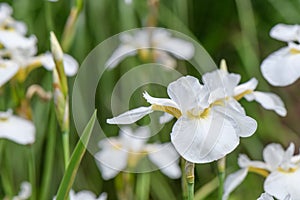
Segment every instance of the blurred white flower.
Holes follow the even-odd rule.
[[[6,111],[8,112],[0,112],[0,138],[3,138],[8,139],[19,144],[25,145],[29,144],[33,144],[35,141],[35,128],[34,124],[30,121],[20,117],[13,115],[11,110]]]
[[[126,4],[132,4],[132,0],[124,0]]]
[[[268,193],[265,193],[261,194],[261,196],[256,200],[274,200],[274,198],[270,195]],[[286,196],[283,200],[293,200],[289,197],[291,196],[290,195]]]
[[[106,200],[107,198],[107,194],[105,193],[100,194],[100,196],[98,197],[92,192],[87,190],[83,190],[76,193],[75,192],[74,190],[71,190],[69,194],[69,199],[72,200]],[[56,200],[56,197],[54,197],[53,200]]]
[[[32,191],[31,184],[28,182],[23,182],[22,181],[20,190],[18,194],[18,195],[13,197],[12,200],[25,200],[29,199],[32,193]]]
[[[300,76],[300,44],[299,46],[300,38],[300,25],[292,25],[278,24],[270,30],[270,36],[280,41],[287,42],[287,46],[280,49],[271,54],[262,62],[261,66],[261,70],[264,77],[271,85],[278,86],[286,86],[291,84],[295,82]]]
[[[239,142],[239,137],[249,137],[254,133],[257,127],[256,121],[246,115],[244,110],[240,104],[233,98],[229,98],[225,93],[217,92],[225,89],[232,90],[238,82],[238,76],[227,76],[227,83],[220,88],[212,91],[205,85],[201,85],[197,79],[189,76],[179,78],[179,79],[169,84],[167,91],[170,99],[162,98],[157,98],[151,97],[148,93],[144,93],[144,98],[152,105],[149,107],[142,107],[131,110],[111,119],[107,119],[107,123],[114,124],[129,124],[137,121],[146,115],[156,111],[163,111],[175,116],[177,120],[173,127],[171,135],[171,141],[180,155],[185,159],[194,163],[205,163],[220,159],[235,149]],[[206,82],[210,80],[205,79]]]
[[[113,178],[121,171],[127,168],[135,168],[141,158],[147,156],[151,162],[155,164],[164,174],[171,178],[179,178],[181,175],[181,171],[177,161],[179,156],[175,150],[171,143],[167,143],[161,144],[157,143],[151,144],[146,144],[147,140],[150,135],[150,131],[148,127],[141,127],[132,132],[131,127],[123,127],[120,131],[120,135],[117,137],[112,137],[104,139],[99,142],[99,146],[101,149],[95,156],[97,160],[97,164],[99,168],[102,173],[103,178],[106,180]]]
[[[106,61],[106,66],[111,69],[115,67],[124,59],[129,56],[132,56],[138,54],[141,59],[149,60],[149,59],[153,60],[170,68],[174,68],[176,64],[175,60],[172,56],[176,57],[178,59],[183,59],[190,60],[194,55],[194,48],[193,44],[180,38],[172,37],[172,33],[164,29],[152,28],[147,29],[137,30],[134,35],[127,33],[123,33],[119,36],[121,43],[113,53],[111,57]]]
[[[17,64],[11,61],[4,60],[0,59],[0,87],[1,87],[7,82],[18,72],[19,68]]]
[[[254,172],[262,175],[266,177],[264,184],[264,190],[269,194],[277,198],[277,199],[284,200],[288,197],[295,200],[299,199],[300,195],[300,191],[298,187],[300,184],[300,155],[293,156],[295,149],[294,145],[292,142],[286,151],[283,149],[281,145],[272,143],[266,146],[263,152],[263,156],[264,162],[260,161],[252,161],[245,155],[240,155],[238,162],[239,166],[243,168],[234,173],[229,175],[226,179],[224,185],[224,191],[223,200],[227,199],[229,195],[246,177],[248,172]]]

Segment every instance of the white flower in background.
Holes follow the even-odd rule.
[[[93,192],[87,190],[83,190],[79,192],[75,193],[74,190],[71,190],[69,194],[69,199],[72,200],[105,200],[107,199],[107,195],[106,193],[102,193],[98,198]],[[56,197],[54,197],[53,200],[56,200]]]
[[[15,196],[11,199],[14,200],[25,200],[29,199],[32,193],[32,191],[31,184],[28,182],[22,182],[21,185],[20,191],[17,196]]]
[[[189,76],[179,78],[179,79],[169,84],[167,91],[170,99],[164,98],[157,98],[151,97],[147,92],[143,95],[152,106],[146,107],[142,107],[131,110],[106,121],[111,124],[129,124],[137,121],[146,115],[156,111],[163,111],[175,116],[177,120],[173,127],[171,135],[171,140],[176,149],[181,156],[188,161],[195,163],[205,163],[220,159],[235,149],[239,142],[239,137],[249,137],[254,133],[257,127],[256,121],[246,115],[244,110],[238,102],[233,98],[227,98],[227,94],[212,91],[205,85],[201,85],[197,79]],[[220,90],[231,87],[234,83],[238,83],[237,76],[229,76],[227,81]]]
[[[119,36],[121,43],[113,53],[106,63],[106,66],[111,69],[115,67],[124,59],[129,56],[132,56],[138,54],[140,58],[148,60],[150,59],[167,66],[173,68],[175,67],[176,63],[175,59],[172,56],[176,57],[178,59],[183,59],[190,60],[194,55],[194,48],[193,44],[180,38],[172,37],[172,33],[164,29],[152,28],[148,28],[150,29],[137,30],[133,35],[128,33],[123,33]]]
[[[35,141],[35,128],[34,124],[30,121],[20,117],[13,115],[11,110],[6,111],[8,112],[0,112],[0,138],[2,138],[7,139],[22,145],[33,144]]]
[[[0,59],[0,87],[1,87],[7,82],[17,73],[19,68],[17,64],[11,61],[3,60]]]
[[[299,188],[300,182],[300,155],[293,156],[295,149],[294,145],[292,142],[286,151],[283,149],[281,145],[272,143],[266,146],[263,152],[263,156],[264,162],[260,161],[252,161],[245,155],[240,155],[238,162],[239,166],[243,168],[234,173],[229,175],[226,179],[224,185],[224,193],[223,200],[227,199],[229,195],[246,177],[248,172],[253,172],[257,173],[266,177],[264,184],[264,190],[269,194],[280,200],[284,200],[288,197],[294,200],[300,200],[300,192]]]
[[[179,156],[175,150],[171,143],[167,143],[161,144],[157,143],[151,144],[146,144],[147,140],[150,135],[150,131],[148,127],[141,127],[132,132],[131,127],[123,127],[120,131],[120,135],[117,137],[112,137],[104,139],[99,142],[99,146],[101,149],[95,156],[97,160],[97,164],[101,172],[104,179],[107,180],[115,177],[120,171],[128,169],[134,169],[138,163],[143,157],[147,156],[151,162],[157,166],[164,174],[171,178],[179,178],[181,175],[181,171],[177,161]]]
[[[274,198],[270,195],[266,193],[264,193],[256,200],[274,200]],[[284,200],[293,200],[289,197],[291,196],[289,195],[285,197]]]
[[[263,61],[261,65],[261,69],[262,73],[265,78],[271,85],[278,86],[286,86],[291,84],[295,82],[300,76],[300,26],[298,25],[291,25],[279,24],[272,28],[270,32],[270,36],[275,39],[285,42],[287,42],[287,46],[280,49],[271,54]]]

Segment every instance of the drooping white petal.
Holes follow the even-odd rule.
[[[116,117],[109,119],[107,119],[107,123],[112,124],[130,124],[135,122],[139,120],[145,116],[153,112],[152,107],[151,109],[151,105],[150,107],[140,107],[126,112]]]
[[[17,196],[13,197],[13,200],[24,200],[29,199],[30,195],[31,197],[32,191],[31,184],[28,182],[22,182],[21,185],[20,190]]]
[[[278,40],[287,42],[292,41],[296,41],[299,39],[300,31],[300,26],[298,25],[292,25],[282,24],[278,24],[272,28],[270,32],[270,36],[273,38]]]
[[[0,42],[5,48],[10,49],[36,49],[36,44],[37,40],[35,36],[33,36],[33,35],[27,38],[19,33],[14,31],[10,31],[0,30]]]
[[[3,138],[11,140],[19,144],[25,145],[29,144],[33,144],[35,141],[35,128],[34,124],[30,121],[16,116],[11,116],[6,119],[0,119],[0,138]]]
[[[268,110],[274,110],[278,115],[282,116],[286,116],[287,112],[283,102],[279,96],[273,93],[265,92],[255,91],[250,94],[244,96],[249,101],[255,100],[256,101],[264,108]]]
[[[158,166],[161,171],[169,177],[173,179],[176,179],[181,177],[181,170],[178,164],[179,155],[178,154],[171,143],[166,143],[164,144],[151,144],[147,145],[148,154],[149,158],[154,164]]]
[[[280,144],[272,143],[266,146],[263,151],[263,158],[266,163],[270,166],[271,170],[273,170],[277,169],[283,160],[284,155],[285,151],[284,150]]]
[[[183,115],[188,111],[191,109],[195,108],[204,109],[208,107],[209,106],[207,101],[205,101],[208,97],[208,93],[207,88],[204,87],[200,84],[198,79],[194,77],[190,76],[186,76],[180,78],[173,82],[169,84],[167,90],[168,94],[173,101],[177,104],[181,111]]]
[[[274,200],[274,198],[270,195],[266,193],[265,193],[261,194],[261,196],[256,200]]]
[[[235,188],[239,186],[246,177],[248,172],[248,169],[246,168],[245,168],[238,170],[238,171],[227,176],[227,177],[224,183],[224,191],[223,195],[222,200],[227,200],[229,196],[229,195]]]
[[[128,44],[121,44],[113,53],[110,58],[106,61],[105,66],[109,67],[108,68],[108,69],[112,69],[116,67],[122,60],[129,56],[132,56],[136,54],[137,52],[135,46]]]
[[[235,109],[235,107],[231,107],[231,102],[235,102],[236,101],[232,99],[231,101],[226,101],[225,104],[227,105],[223,106],[214,106],[214,108],[213,109],[222,114],[226,119],[230,121],[232,125],[235,129],[238,136],[243,137],[248,137],[252,135],[256,131],[257,127],[257,122],[252,118],[248,116],[243,112],[240,112]]]
[[[0,60],[0,87],[1,87],[7,82],[18,72],[19,68],[19,66],[15,63],[11,61]]]
[[[174,116],[168,113],[163,113],[162,117],[161,115],[159,119],[160,124],[164,124],[170,122],[173,118],[174,120]]]
[[[67,54],[65,54],[63,55],[64,69],[67,76],[73,76],[77,73],[78,69],[79,66],[77,61],[71,56]],[[47,70],[51,71],[54,69],[55,65],[52,54],[47,52],[37,58],[40,59],[40,60],[42,64]]]
[[[156,104],[154,105],[169,106],[179,109],[178,105],[172,100],[171,99],[163,98],[157,98],[150,96],[146,91],[145,93],[144,91],[143,96],[146,100],[149,103],[153,105]]]
[[[290,48],[288,47],[284,47],[275,52],[271,54],[262,62],[261,66],[261,70],[264,77],[271,85],[278,86],[286,86],[293,83],[294,82],[299,78],[300,74],[300,55],[299,53],[293,54],[290,52]]]
[[[296,171],[291,173],[285,172],[281,172],[275,171],[270,174],[266,179],[264,183],[264,190],[271,195],[277,198],[278,199],[285,199],[289,194],[291,199],[295,199],[295,200],[299,199],[300,195],[299,185],[300,175],[300,170],[296,170]]]
[[[101,172],[102,176],[104,180],[108,180],[113,178],[121,171],[125,169],[127,165],[128,153],[126,149],[122,149],[122,146],[114,146],[114,144],[113,144],[109,147],[103,148],[102,150],[95,154],[96,161],[97,165]]]
[[[206,118],[198,119],[190,119],[186,117],[180,117],[177,121],[173,127],[171,135],[171,140],[177,151],[182,157],[191,162],[196,163],[207,163],[219,159],[223,157],[229,153],[234,150],[239,143],[239,138],[234,128],[229,120],[225,118],[220,114],[216,112],[212,111]]]
[[[242,84],[241,84],[234,88],[234,96],[236,96],[245,92],[248,90],[249,91],[254,91],[256,88],[258,84],[258,80],[255,78],[251,78],[250,80]]]
[[[249,159],[247,155],[244,154],[240,154],[238,160],[238,164],[241,168],[245,168],[252,167],[262,169],[270,170],[270,166],[265,163],[261,161],[253,161]]]

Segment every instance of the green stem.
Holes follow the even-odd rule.
[[[218,188],[219,184],[218,177],[215,177],[214,179],[207,183],[203,186],[197,191],[195,193],[195,200],[202,200],[204,199],[210,194]]]
[[[1,180],[3,185],[3,189],[5,194],[8,198],[11,198],[12,197],[14,192],[13,193],[12,180],[10,176],[11,175],[10,171],[7,166],[8,162],[5,162],[7,155],[6,157],[5,152],[4,150],[6,145],[4,140],[1,140],[0,142],[0,146],[1,170]]]
[[[186,180],[185,176],[186,178],[185,169],[185,161],[182,157],[181,159],[181,164],[182,176],[181,181],[182,191],[183,199],[185,200],[188,198],[188,194]]]
[[[62,134],[63,149],[64,153],[64,158],[65,170],[68,166],[69,160],[70,151],[69,148],[70,150],[69,145],[69,131],[64,131]]]
[[[41,200],[45,200],[49,199],[49,193],[51,180],[53,169],[53,162],[55,150],[56,131],[55,114],[53,106],[51,106],[50,111],[50,121],[48,125],[49,129],[49,133],[47,135],[47,144],[46,149],[45,162],[42,179],[41,188],[40,198]]]
[[[187,185],[188,196],[188,200],[193,200],[194,198],[194,163],[192,163],[188,161],[186,161],[185,166],[185,174]]]
[[[31,198],[29,199],[33,200],[36,200],[36,190],[37,186],[36,181],[36,173],[35,160],[35,156],[33,147],[31,146],[29,149],[30,153],[29,151],[29,160],[28,164],[29,170],[29,179],[31,184],[32,190]]]
[[[151,179],[150,173],[141,173],[137,175],[136,188],[136,197],[134,198],[141,200],[147,200],[149,199],[150,181],[150,177]]]
[[[218,168],[218,174],[219,182],[218,199],[221,200],[222,200],[223,191],[224,183],[225,176],[226,162],[226,157],[224,157],[217,161],[219,162],[217,162]]]

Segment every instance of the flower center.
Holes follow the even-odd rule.
[[[281,168],[283,167],[278,167],[277,170],[282,173],[293,173],[298,170],[298,167],[291,167],[287,169]]]
[[[210,112],[210,108],[207,108],[202,111],[199,111],[195,112],[193,108],[192,110],[187,112],[187,114],[188,118],[193,119],[203,119],[207,117],[208,117],[208,116]]]
[[[295,48],[292,48],[289,50],[291,54],[300,54],[300,50],[299,50]]]
[[[238,101],[244,97],[245,95],[250,94],[254,91],[252,90],[247,90],[233,97]]]

